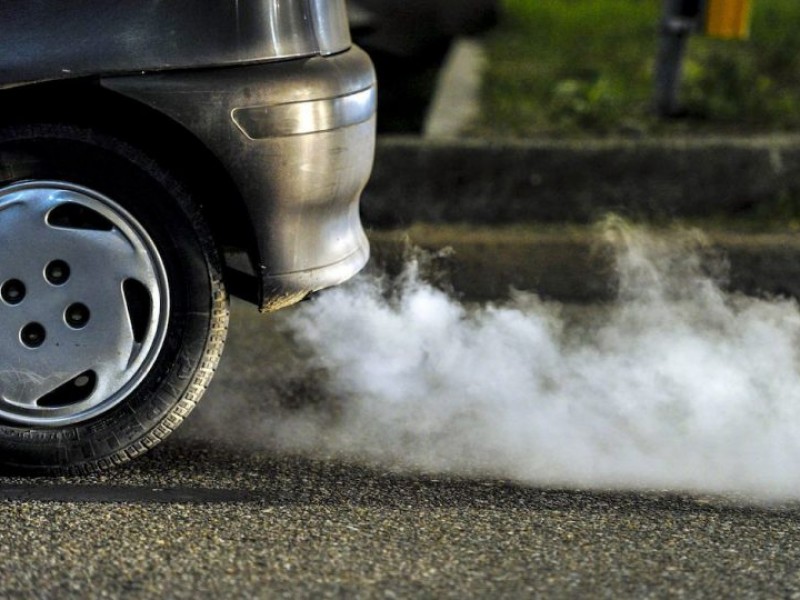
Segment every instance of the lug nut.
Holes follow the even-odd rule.
[[[38,348],[44,343],[46,336],[46,332],[44,328],[40,323],[32,322],[23,327],[20,333],[20,340],[27,348]]]
[[[5,282],[0,289],[0,297],[7,303],[13,305],[19,304],[24,299],[26,292],[25,285],[20,280],[12,279]]]
[[[63,285],[69,279],[70,273],[70,267],[64,260],[56,260],[49,262],[45,269],[45,277],[50,284],[55,285]]]
[[[75,329],[83,328],[88,323],[90,316],[90,311],[83,303],[74,303],[67,307],[64,314],[66,323],[71,327]]]

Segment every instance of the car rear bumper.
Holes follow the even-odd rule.
[[[255,275],[260,285],[257,300],[262,309],[271,310],[295,302],[311,292],[343,282],[361,269],[369,258],[369,246],[360,221],[358,202],[372,168],[375,139],[375,77],[371,62],[362,50],[354,48],[339,55],[217,69],[161,73],[103,79],[103,85],[155,108],[181,123],[213,152],[231,176],[240,193],[256,235]]]

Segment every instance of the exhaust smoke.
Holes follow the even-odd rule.
[[[577,488],[651,489],[745,494],[765,499],[800,498],[800,312],[795,300],[750,298],[723,291],[724,262],[706,250],[701,236],[690,232],[661,237],[612,219],[604,225],[605,236],[615,250],[618,285],[617,300],[601,308],[577,310],[521,292],[502,305],[468,306],[423,281],[413,260],[399,278],[363,277],[283,316],[283,326],[307,358],[307,376],[319,379],[326,390],[325,401],[285,408],[270,416],[269,434],[283,450],[340,456],[352,460],[378,462],[389,467],[511,479],[529,484]]]

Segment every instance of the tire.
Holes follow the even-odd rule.
[[[187,416],[204,393],[218,362],[226,337],[229,312],[218,253],[206,222],[184,186],[146,153],[113,136],[92,129],[60,124],[36,124],[0,129],[0,462],[8,469],[42,473],[85,473],[127,462],[164,440]]]

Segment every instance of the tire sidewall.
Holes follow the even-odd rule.
[[[145,450],[167,435],[188,413],[202,394],[204,386],[198,379],[198,371],[215,365],[204,365],[214,317],[214,298],[221,280],[219,262],[212,238],[199,210],[181,184],[145,153],[117,138],[88,129],[63,125],[44,124],[0,130],[0,186],[32,179],[62,181],[92,189],[108,197],[125,209],[150,236],[162,259],[168,280],[170,309],[164,341],[150,370],[136,388],[117,404],[92,419],[59,427],[32,427],[0,422],[0,452],[6,465],[28,469],[60,469],[120,462]]]

